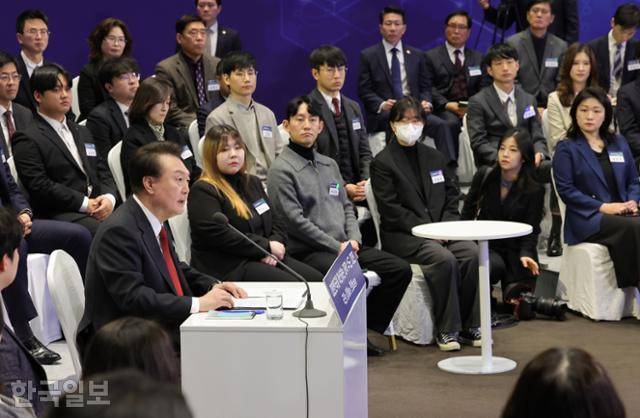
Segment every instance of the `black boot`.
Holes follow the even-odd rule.
[[[546,252],[549,257],[561,256],[563,252],[562,246],[561,235],[560,230],[561,232],[562,220],[560,215],[552,214],[552,226],[549,238],[547,244],[547,250]]]

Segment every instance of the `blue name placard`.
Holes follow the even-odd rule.
[[[323,279],[341,321],[344,324],[360,292],[365,286],[365,278],[359,265],[357,257],[353,250],[351,245],[349,244],[336,259]]]

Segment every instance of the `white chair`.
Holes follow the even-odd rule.
[[[386,145],[385,132],[378,132],[376,133],[369,133],[368,137],[371,153],[374,158],[378,153],[384,149]]]
[[[561,298],[567,300],[569,308],[595,320],[604,320],[617,321],[624,317],[633,316],[640,319],[640,293],[637,288],[618,289],[613,263],[606,245],[585,242],[574,245],[564,245],[559,277],[557,295]],[[561,218],[565,219],[566,204],[558,196]],[[552,178],[555,186],[555,180],[552,172]]]
[[[79,76],[76,76],[76,77],[72,79],[72,86],[71,90],[72,98],[72,111],[76,117],[76,119],[79,118],[80,114],[79,102],[78,91]]]
[[[419,265],[415,264],[411,264],[412,272],[412,279],[393,318],[392,323],[395,334],[408,341],[418,344],[431,344],[434,340],[434,319],[432,311],[433,301],[425,278]],[[371,180],[369,179],[365,186],[366,197],[370,212],[373,219],[378,239],[377,247],[380,248],[380,216],[371,185]]]
[[[457,174],[460,183],[471,183],[474,175],[477,170],[474,158],[473,151],[471,147],[467,124],[467,115],[465,114],[461,131],[459,137],[459,152]]]
[[[123,202],[126,201],[126,190],[124,180],[124,176],[120,157],[121,155],[122,141],[120,141],[112,147],[108,154],[108,165],[117,188]]]
[[[27,255],[28,275],[28,290],[38,315],[37,317],[30,321],[30,326],[34,334],[42,343],[46,345],[61,338],[62,334],[58,317],[56,313],[56,309],[49,290],[47,280],[47,271],[49,264],[50,258],[49,254],[35,253]]]
[[[202,167],[201,150],[198,146],[199,141],[200,137],[198,129],[197,120],[194,120],[189,126],[188,131],[188,135],[192,150],[193,150],[194,156],[196,163],[199,167]]]
[[[190,228],[186,206],[184,212],[169,219],[168,221],[172,232],[175,249],[179,259],[189,265],[191,256],[190,249],[191,245]]]
[[[55,306],[58,317],[60,320],[67,345],[69,350],[76,375],[80,378],[82,371],[80,358],[76,342],[77,329],[83,314],[85,303],[84,288],[81,275],[77,265],[74,260],[69,254],[62,250],[57,250],[50,254],[49,265],[47,271],[47,280],[51,297]]]
[[[278,126],[279,133],[281,138],[285,143],[286,144],[288,144],[290,137],[289,133],[285,130],[281,122]]]
[[[196,146],[199,154],[201,157],[203,153],[203,146],[205,137],[204,136],[198,139]]]

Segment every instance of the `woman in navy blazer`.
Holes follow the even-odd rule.
[[[558,193],[566,205],[564,232],[566,242],[571,245],[583,242],[601,243],[608,248],[613,262],[619,287],[637,286],[640,271],[640,220],[637,203],[640,198],[640,186],[637,169],[627,142],[622,136],[613,134],[609,129],[613,114],[612,107],[603,89],[596,87],[586,87],[575,99],[571,108],[572,125],[568,132],[568,138],[558,143],[553,160],[554,177]]]

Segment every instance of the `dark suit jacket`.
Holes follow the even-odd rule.
[[[167,122],[178,127],[188,127],[190,123],[196,119],[196,113],[199,106],[197,92],[195,84],[189,65],[186,61],[185,57],[180,51],[172,56],[158,63],[156,67],[156,76],[160,79],[167,81],[173,88],[173,93],[171,107],[167,118]],[[202,56],[204,67],[204,86],[207,101],[210,101],[215,91],[209,90],[210,82],[216,81],[215,72],[219,58],[205,54]]]
[[[205,136],[206,119],[209,114],[220,105],[225,102],[226,98],[225,99],[219,90],[214,93],[209,101],[202,106],[198,108],[197,113],[197,119],[198,129],[200,137]]]
[[[404,258],[414,253],[425,239],[412,236],[411,229],[415,226],[427,223],[458,220],[458,195],[453,174],[448,170],[446,158],[440,152],[421,143],[415,145],[418,155],[419,167],[422,174],[422,188],[411,169],[409,161],[397,141],[391,141],[375,158],[371,165],[371,184],[381,217],[380,234],[382,248]],[[431,173],[435,171],[441,171],[445,181],[433,183]]]
[[[493,84],[484,88],[469,100],[469,107],[467,115],[467,125],[471,144],[474,154],[476,166],[491,165],[496,161],[499,140],[508,130],[513,127],[496,91]],[[542,131],[541,122],[537,111],[535,98],[523,90],[520,86],[516,85],[514,94],[515,98],[518,127],[528,131],[534,144],[535,153],[539,152],[548,158],[548,153],[546,141]],[[524,118],[525,110],[531,107],[535,113],[532,117]]]
[[[637,78],[634,82],[628,83],[620,88],[617,95],[617,106],[615,114],[617,119],[620,132],[628,142],[631,151],[637,163],[640,162],[640,78]]]
[[[365,180],[369,178],[369,168],[372,158],[367,133],[364,125],[364,121],[358,103],[341,94],[341,105],[349,133],[353,166],[359,168],[354,173],[357,177],[357,181]],[[339,140],[334,118],[333,114],[324,98],[318,89],[314,89],[308,96],[322,108],[322,119],[324,123],[324,127],[317,139],[315,145],[318,152],[330,157],[338,163],[339,157]],[[360,125],[360,129],[354,130],[353,123],[357,120]]]
[[[608,34],[593,40],[588,43],[593,50],[595,55],[598,69],[599,81],[600,86],[608,92],[611,85],[610,81],[611,69],[609,55]],[[637,53],[640,48],[640,42],[636,40],[632,39],[627,42],[624,55],[621,85],[624,85],[636,79],[640,73],[640,70],[629,71],[628,68],[629,61],[636,60]]]
[[[553,173],[557,192],[566,205],[566,213],[564,221],[564,234],[567,244],[571,245],[579,243],[599,231],[602,215],[598,210],[603,203],[610,203],[612,198],[603,172],[595,154],[583,137],[576,139],[568,139],[559,142],[554,153],[553,164]],[[613,144],[607,144],[607,152],[621,152],[624,157],[624,163],[611,162],[621,201],[635,200],[640,201],[640,187],[637,170],[630,150],[624,138],[618,134]]]
[[[265,255],[226,226],[215,223],[212,218],[213,213],[221,212],[228,217],[229,223],[260,245],[264,249],[270,252],[270,241],[277,241],[286,244],[286,228],[283,220],[276,215],[258,177],[248,175],[247,183],[237,175],[230,179],[232,186],[249,207],[253,218],[248,220],[239,217],[228,198],[220,193],[213,185],[201,180],[196,182],[190,191],[188,199],[188,211],[192,242],[191,251],[191,265],[199,271],[224,279],[231,272],[242,267],[249,261],[259,261]],[[260,216],[253,204],[263,198],[270,208]],[[262,228],[254,221],[259,217],[262,223]]]
[[[86,64],[81,70],[78,82],[78,97],[80,113],[78,121],[81,121],[87,118],[90,112],[98,105],[107,99],[109,96],[107,92],[100,82],[98,76],[100,64],[93,61]]]
[[[13,117],[16,130],[20,130],[25,129],[30,125],[33,119],[33,114],[30,109],[17,103],[13,102],[11,106],[12,108]],[[0,129],[0,146],[4,147],[4,144],[11,145],[11,138],[4,138],[4,133],[2,129]],[[9,156],[8,150],[4,150],[5,152],[5,156]]]
[[[106,161],[111,148],[123,139],[128,128],[124,117],[117,103],[110,97],[94,108],[89,114],[87,118],[86,126],[91,132],[94,139],[99,157]]]
[[[30,84],[30,78],[24,61],[20,53],[15,58],[17,65],[17,69],[21,76],[19,88],[17,96],[13,102],[18,103],[25,107],[29,108],[34,114],[37,110],[37,104],[33,96],[33,93]],[[53,63],[45,59],[43,64],[50,64]]]
[[[189,316],[193,297],[204,295],[216,279],[199,272],[178,260],[171,243],[170,247],[171,255],[176,266],[184,296],[177,296],[163,257],[159,243],[146,216],[136,201],[132,198],[123,203],[108,219],[101,224],[97,233],[93,240],[88,261],[85,282],[85,311],[78,329],[78,340],[82,347],[92,333],[111,321],[126,316],[136,316],[157,321],[165,326],[174,338],[178,336],[178,326]],[[170,243],[173,237],[169,236]]]
[[[538,106],[546,107],[548,96],[551,92],[555,91],[556,87],[559,69],[562,62],[562,57],[567,47],[567,43],[551,33],[547,33],[542,62],[538,62],[530,30],[526,29],[508,38],[506,42],[515,48],[518,53],[519,63],[520,67],[517,76],[519,82],[523,89],[535,97],[538,102]],[[555,60],[556,67],[546,65],[547,60]]]
[[[540,186],[535,190],[526,192],[521,190],[515,184],[510,190],[505,199],[501,202],[500,191],[501,173],[499,167],[492,167],[484,166],[479,169],[474,176],[465,200],[461,216],[462,220],[492,220],[518,222],[526,223],[532,226],[533,230],[531,234],[521,237],[490,241],[491,249],[507,254],[507,258],[512,267],[511,271],[517,271],[521,266],[520,257],[530,257],[537,261],[537,243],[543,211],[545,189]],[[487,174],[488,169],[492,171]]]
[[[132,123],[124,136],[121,151],[121,159],[127,196],[130,194],[130,188],[128,174],[128,163],[137,149],[144,145],[157,141],[156,137],[146,121],[141,123]],[[191,175],[191,182],[194,182],[199,176],[201,172],[200,168],[196,165],[195,158],[186,138],[184,134],[165,122],[164,126],[165,128],[164,138],[169,141],[176,143],[182,151],[183,155],[183,161]]]
[[[384,45],[380,42],[361,51],[360,56],[358,91],[359,98],[363,102],[367,116],[367,131],[372,132],[386,131],[387,127],[389,111],[377,112],[382,102],[393,97],[393,85]],[[403,44],[404,63],[410,92],[412,96],[420,100],[432,101],[431,84],[431,76],[428,72],[423,51]]]
[[[426,56],[426,63],[429,73],[432,77],[432,92],[434,111],[439,112],[444,111],[445,106],[450,100],[446,97],[452,86],[455,70],[454,65],[449,57],[446,46],[444,44],[428,50],[425,54]],[[467,86],[467,93],[469,98],[478,92],[482,85],[483,75],[485,71],[482,64],[483,56],[480,52],[465,47],[464,52],[464,69]],[[482,74],[471,77],[469,67],[477,67],[481,70]]]
[[[36,217],[51,217],[60,213],[77,213],[80,217],[79,209],[88,191],[88,179],[93,186],[91,198],[108,193],[117,196],[115,185],[108,167],[97,156],[88,156],[85,144],[93,144],[93,139],[88,129],[67,119],[67,125],[74,138],[86,175],[78,165],[61,138],[46,121],[37,115],[32,124],[24,130],[17,131],[13,138],[14,158],[21,182],[29,194]]]
[[[578,0],[554,0],[552,6],[552,11],[555,16],[554,21],[548,30],[569,44],[579,41],[579,33]],[[485,20],[503,29],[508,29],[515,21],[517,32],[521,31],[529,26],[526,17],[526,7],[530,0],[502,0],[500,5],[512,3],[514,7],[513,11],[507,15],[505,12],[500,12],[500,18],[498,21],[498,9],[491,7],[484,11]]]
[[[218,34],[216,48],[216,57],[222,58],[230,52],[238,50],[242,50],[241,40],[239,34],[236,30],[226,27],[218,27]]]
[[[2,163],[0,167],[0,207],[11,206],[17,214],[26,210],[30,210],[30,206],[20,190],[12,175],[4,154],[1,149],[0,151]]]

